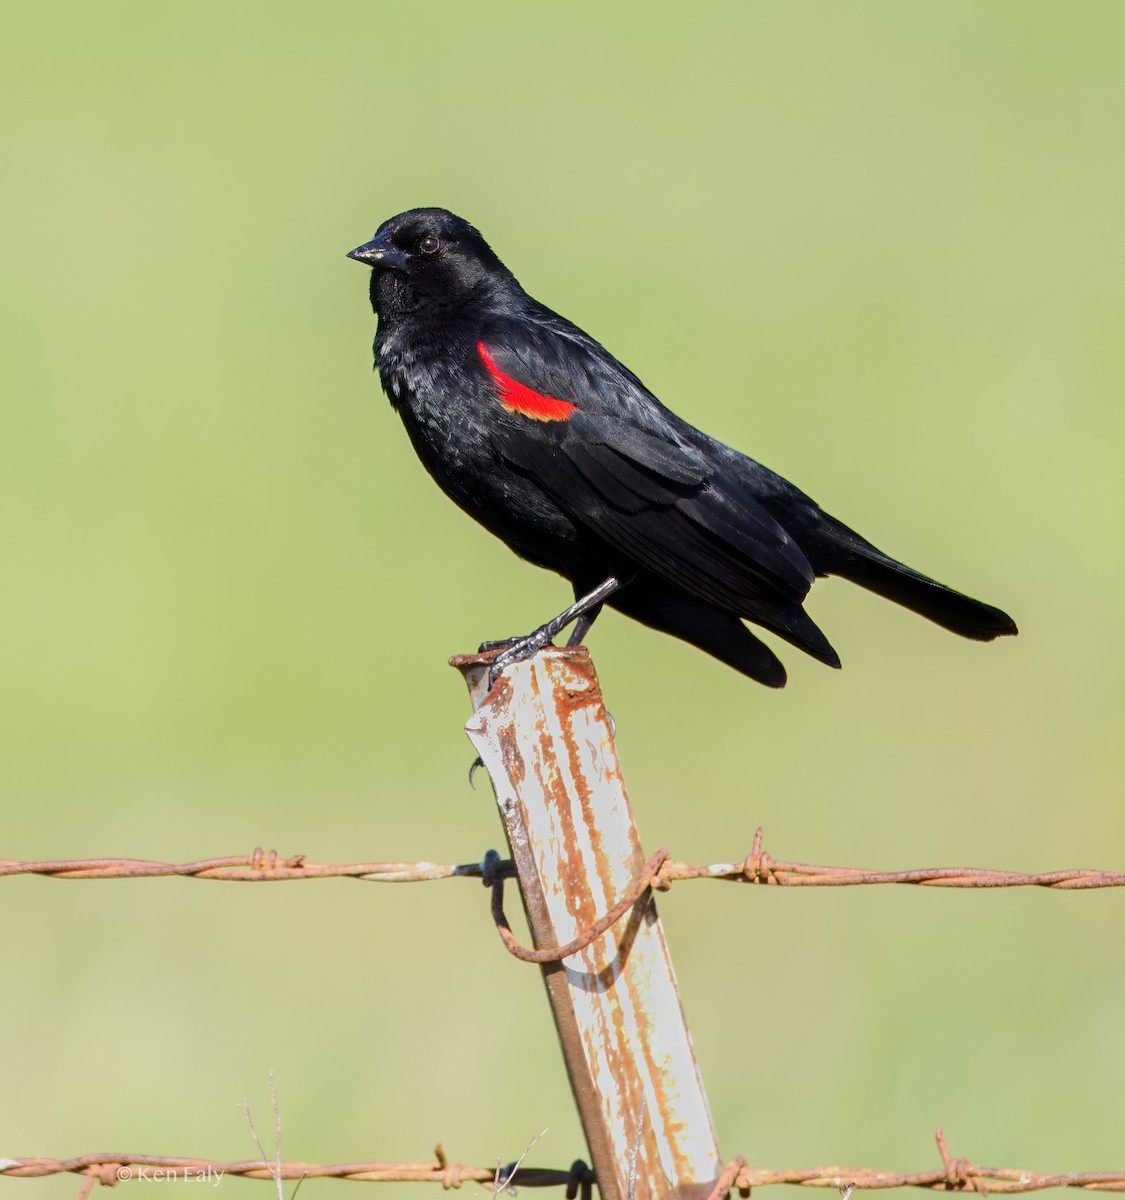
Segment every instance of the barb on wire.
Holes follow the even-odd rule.
[[[372,1162],[325,1165],[283,1161],[267,1165],[260,1158],[249,1162],[222,1163],[207,1159],[117,1154],[92,1154],[64,1160],[45,1158],[0,1159],[0,1177],[27,1178],[67,1173],[85,1176],[84,1188],[94,1181],[110,1186],[131,1179],[193,1180],[222,1178],[227,1175],[266,1179],[328,1178],[372,1182],[436,1182],[446,1189],[460,1187],[464,1182],[495,1183],[498,1170],[450,1162],[439,1144],[430,1162]],[[752,1188],[785,1184],[827,1188],[874,1190],[909,1187],[932,1190],[975,1192],[982,1197],[997,1193],[1023,1193],[1064,1187],[1098,1191],[1125,1192],[1125,1171],[1042,1174],[1024,1169],[987,1167],[951,1155],[940,1127],[935,1134],[942,1165],[926,1171],[902,1174],[863,1168],[833,1166],[779,1170],[750,1167],[742,1157],[731,1158],[707,1199],[721,1200],[732,1187],[748,1198]],[[511,1176],[505,1167],[501,1176],[506,1185],[534,1187],[564,1186],[571,1200],[597,1182],[593,1173],[580,1159],[569,1169],[528,1168],[518,1164]]]
[[[898,884],[953,888],[1001,888],[1030,886],[1061,890],[1077,890],[1125,886],[1125,872],[1085,869],[1065,869],[1033,874],[984,868],[942,867],[895,871],[877,871],[866,868],[815,865],[776,859],[762,848],[762,828],[757,829],[751,853],[743,859],[700,866],[666,858],[651,883],[657,890],[667,890],[673,882],[704,878],[773,886],[844,886]],[[302,853],[283,858],[276,852],[257,848],[252,854],[178,863],[118,858],[34,861],[0,860],[0,877],[26,875],[73,879],[180,877],[227,881],[260,882],[322,878],[354,878],[371,882],[399,883],[454,878],[483,878],[484,863],[442,864],[427,862],[372,862],[337,865],[308,862]],[[507,877],[515,874],[510,860],[497,859],[495,869]]]

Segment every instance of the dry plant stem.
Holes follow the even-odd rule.
[[[240,1107],[240,1111],[250,1130],[271,1178],[274,1180],[277,1193],[277,1200],[284,1200],[283,1179],[287,1177],[283,1169],[285,1165],[281,1159],[282,1141],[282,1126],[274,1073],[271,1071],[268,1076],[275,1131],[275,1158],[272,1163],[260,1139],[251,1116],[248,1099],[244,1099]],[[303,1172],[298,1178],[290,1200],[295,1200],[299,1187],[306,1176]]]
[[[514,1164],[507,1168],[501,1168],[499,1157],[497,1161],[497,1167],[492,1190],[494,1200],[502,1190],[516,1196],[516,1190],[512,1185],[512,1181],[528,1153],[542,1138],[549,1130],[545,1128],[532,1138]],[[501,1175],[506,1169],[507,1173],[505,1178],[501,1181]]]

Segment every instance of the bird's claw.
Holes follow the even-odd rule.
[[[486,653],[498,650],[504,650],[517,644],[525,639],[519,636],[514,636],[503,639],[493,640],[482,642],[478,648],[478,653]]]

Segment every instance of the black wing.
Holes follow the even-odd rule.
[[[534,479],[571,518],[598,536],[609,548],[693,597],[769,628],[826,662],[839,663],[834,651],[801,606],[815,575],[802,550],[750,492],[708,457],[704,438],[658,403],[639,381],[600,346],[552,313],[548,324],[488,327],[482,341],[490,382],[511,416],[496,426],[497,448],[508,465]]]

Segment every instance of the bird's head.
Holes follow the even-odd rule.
[[[423,208],[406,211],[383,222],[372,240],[349,252],[348,257],[372,267],[371,295],[373,308],[381,317],[414,311],[420,308],[455,306],[473,299],[485,300],[495,290],[516,284],[513,277],[474,227],[461,218],[441,208]]]

